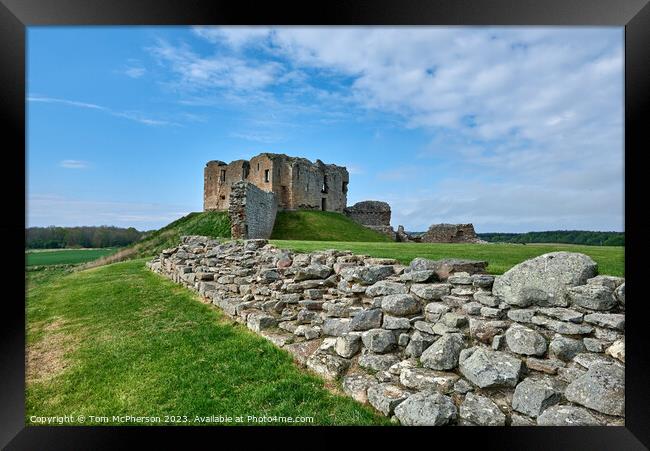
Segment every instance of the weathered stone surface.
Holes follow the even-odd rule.
[[[368,401],[367,392],[368,388],[377,383],[375,379],[370,375],[357,373],[359,374],[352,374],[344,376],[342,380],[342,385],[343,391],[357,401],[363,403],[367,403]]]
[[[473,286],[478,288],[491,289],[493,285],[495,278],[494,276],[485,274],[475,274],[471,276]]]
[[[408,318],[389,316],[391,315],[384,315],[383,321],[381,327],[388,330],[407,330],[411,328],[411,324]]]
[[[334,380],[341,376],[345,370],[349,367],[351,361],[340,357],[326,353],[316,352],[307,359],[307,367],[318,374],[329,380]]]
[[[561,321],[565,321],[577,323],[581,323],[583,319],[584,314],[571,309],[559,307],[553,307],[549,308],[542,308],[537,311],[538,313]]]
[[[542,413],[545,409],[559,402],[561,398],[563,387],[555,380],[548,377],[536,379],[530,378],[525,379],[516,386],[512,401],[512,408],[531,417],[536,417]]]
[[[512,309],[507,312],[508,318],[514,321],[524,323],[531,323],[532,319],[536,312],[536,310],[532,309]]]
[[[505,317],[506,316],[506,312],[497,308],[487,307],[482,307],[480,311],[481,315],[482,316],[488,318],[501,319]]]
[[[465,394],[475,389],[474,388],[467,380],[461,378],[455,383],[453,388],[454,392],[462,394]]]
[[[625,306],[625,283],[623,283],[617,288],[616,289],[614,293],[616,298],[618,302],[624,306]]]
[[[408,293],[408,288],[405,284],[401,283],[393,282],[385,280],[381,280],[366,289],[366,295],[370,297],[382,296],[398,294],[404,294]]]
[[[247,324],[248,328],[256,332],[267,329],[272,328],[277,326],[277,321],[274,317],[261,312],[255,312],[247,315]]]
[[[572,359],[579,353],[584,352],[585,348],[582,340],[574,339],[557,334],[556,334],[551,342],[549,346],[549,355],[564,361],[568,361]]]
[[[332,272],[332,268],[325,265],[318,264],[314,264],[300,269],[295,273],[294,278],[295,281],[300,281],[314,279],[324,279],[329,276]]]
[[[585,316],[584,321],[588,323],[593,324],[604,327],[622,331],[625,329],[625,315],[621,314],[611,314],[597,313],[593,313]]]
[[[389,295],[381,298],[381,308],[386,313],[393,316],[406,316],[415,314],[421,311],[421,305],[413,296],[406,294],[400,294],[396,295]]]
[[[428,301],[439,300],[443,297],[441,296],[449,295],[451,291],[451,285],[443,283],[426,284],[422,283],[423,284],[413,284],[410,288],[410,292],[420,298]]]
[[[556,332],[561,334],[572,335],[581,335],[590,334],[595,329],[591,326],[583,324],[578,324],[550,319],[543,316],[534,316],[532,319],[532,323],[534,324]]]
[[[518,354],[542,356],[546,352],[547,346],[546,339],[539,333],[527,327],[515,323],[505,332],[506,342],[510,350]]]
[[[484,348],[475,347],[461,351],[459,359],[460,365],[459,364],[460,372],[470,381],[481,388],[496,387],[502,386],[507,387],[515,387],[519,379],[522,361],[503,352],[488,350]]]
[[[395,409],[395,415],[403,425],[412,426],[437,426],[447,424],[456,419],[457,415],[457,409],[450,397],[442,395],[432,390],[430,391],[425,391],[412,395],[398,405]]]
[[[480,303],[476,302],[469,302],[462,305],[461,310],[468,315],[479,315],[481,310],[482,306]]]
[[[361,348],[361,334],[359,333],[350,332],[342,336],[339,336],[336,340],[335,350],[338,355],[345,358],[351,358],[359,352]]]
[[[596,275],[597,265],[591,258],[583,254],[564,252],[552,252],[523,262],[515,266],[502,275],[495,278],[493,293],[509,304],[524,307],[533,304],[543,306],[567,306],[565,295],[568,288],[585,284],[588,279]]]
[[[448,277],[447,282],[451,284],[458,285],[472,285],[472,277],[466,272],[456,272]]]
[[[400,361],[399,357],[393,354],[376,354],[366,353],[368,354],[361,355],[358,362],[361,367],[368,370],[375,371],[384,371],[389,369],[393,365]]]
[[[335,336],[341,336],[349,332],[350,332],[350,325],[351,319],[347,318],[326,318],[322,325],[322,332],[324,335]]]
[[[425,315],[426,321],[434,323],[440,320],[444,314],[450,311],[449,307],[441,303],[437,302],[431,302],[425,306]]]
[[[537,424],[541,426],[600,426],[602,425],[599,420],[595,417],[586,409],[580,407],[565,405],[556,405],[548,408],[537,418]]]
[[[373,329],[362,333],[362,340],[365,347],[371,351],[377,353],[384,353],[389,352],[395,349],[397,344],[395,334],[389,330],[379,329]]]
[[[371,285],[390,276],[390,275],[394,274],[394,267],[391,265],[373,265],[371,266],[359,266],[342,269],[340,274],[346,281],[358,283],[362,285]]]
[[[574,305],[588,309],[600,311],[608,310],[615,306],[617,302],[614,296],[614,292],[610,288],[600,285],[589,284],[589,285],[576,286],[567,290],[567,295],[572,305]]]
[[[621,277],[610,276],[604,275],[599,275],[588,280],[587,279],[587,284],[590,284],[604,286],[614,290],[618,287],[625,282],[625,279]]]
[[[369,403],[379,411],[385,415],[390,416],[398,405],[404,401],[409,397],[410,393],[407,391],[394,384],[388,383],[382,383],[368,387],[367,395]]]
[[[473,298],[480,303],[486,306],[491,307],[497,307],[499,304],[499,299],[492,295],[491,292],[478,291],[473,294]]]
[[[442,393],[449,393],[453,388],[455,383],[460,377],[454,373],[448,372],[435,371],[427,368],[410,367],[401,369],[399,376],[401,384],[408,388],[417,390],[434,389]]]
[[[559,369],[567,365],[560,360],[556,359],[539,359],[532,357],[528,357],[526,360],[526,366],[531,370],[539,371],[544,373],[553,375],[557,374]]]
[[[468,318],[464,315],[459,314],[449,312],[451,313],[445,313],[442,318],[442,321],[446,326],[454,328],[460,328],[464,327],[468,325]]]
[[[509,323],[504,321],[488,321],[471,318],[469,322],[470,336],[486,344],[491,344],[492,340],[496,335],[504,333],[506,328],[509,326]]]
[[[617,359],[622,362],[625,362],[625,343],[623,339],[615,341],[606,351],[606,354],[611,356]]]
[[[381,309],[369,309],[365,310],[362,310],[356,313],[349,324],[350,330],[355,331],[363,331],[378,328],[380,328],[382,323],[382,313]]]
[[[432,281],[437,279],[436,273],[432,270],[423,270],[419,271],[413,271],[405,272],[400,276],[400,280],[404,282],[420,283],[424,283]]]
[[[505,426],[506,417],[496,404],[489,398],[482,396],[476,395],[470,392],[466,396],[460,407],[460,418],[472,424],[480,426]]]
[[[410,357],[420,357],[423,352],[432,344],[433,344],[436,339],[437,338],[432,335],[415,330],[412,335],[408,344],[405,350],[405,354]]]
[[[565,393],[566,398],[570,401],[576,403],[605,414],[622,416],[624,413],[625,399],[624,386],[624,370],[621,365],[613,364],[595,363],[589,369],[586,374],[576,379],[567,386]]]
[[[444,335],[424,351],[421,356],[420,360],[424,367],[436,370],[449,370],[455,368],[458,363],[458,358],[461,350],[466,346],[462,335],[454,333]]]

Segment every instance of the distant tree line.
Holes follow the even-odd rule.
[[[560,243],[584,245],[621,246],[625,246],[625,236],[624,232],[607,232],[585,231],[570,231],[563,230],[559,231],[532,232],[522,233],[477,233],[480,238],[489,242],[524,243]]]
[[[50,226],[48,227],[30,227],[25,230],[26,234],[25,248],[30,249],[80,248],[91,248],[120,247],[129,245],[141,239],[145,233],[137,230],[133,227],[127,228],[120,228],[112,226],[98,226],[64,227]]]

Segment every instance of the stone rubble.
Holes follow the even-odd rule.
[[[264,240],[224,241],[198,236],[184,236],[178,246],[163,251],[146,265],[152,270],[196,292],[226,314],[290,353],[298,363],[329,380],[340,382],[344,393],[405,425],[624,425],[625,298],[623,278],[597,275],[596,263],[585,255],[557,251],[520,263],[501,276],[486,275],[487,262],[454,259],[434,261],[416,257],[407,267],[394,260],[355,255],[348,251],[328,250],[302,254],[276,248]]]

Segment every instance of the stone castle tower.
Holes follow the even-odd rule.
[[[228,164],[222,161],[214,160],[207,163],[204,172],[204,211],[229,209],[232,185],[240,181],[247,181],[264,191],[274,193],[277,200],[278,210],[297,210],[302,209],[342,212],[346,209],[349,174],[345,167],[324,163],[319,159],[314,163],[304,158],[292,157],[282,154],[262,153],[248,160],[235,160]]]

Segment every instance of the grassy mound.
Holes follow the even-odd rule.
[[[333,212],[313,211],[287,211],[278,212],[271,239],[284,240],[336,241],[353,242],[387,242],[391,241],[388,237],[358,224],[342,214]]]
[[[161,250],[177,245],[182,235],[202,235],[217,238],[230,238],[230,222],[227,212],[213,211],[211,212],[191,213],[171,223],[166,226],[147,235],[140,241],[113,254],[86,264],[83,268],[85,269],[135,258],[152,256],[158,254]]]
[[[233,421],[224,424],[257,424],[246,416],[293,417],[297,424],[347,425],[356,424],[389,424],[389,420],[350,398],[332,393],[340,388],[296,367],[290,355],[241,325],[228,319],[218,310],[202,302],[188,290],[146,270],[143,258],[85,271],[66,273],[52,271],[30,273],[27,285],[27,331],[26,424],[32,424],[31,416],[58,416],[64,412],[75,419],[85,415],[84,425],[108,424],[129,425],[115,420],[114,416],[160,417],[160,424],[198,425],[205,424],[195,418],[216,415],[233,417]],[[93,420],[90,415],[107,420]],[[281,421],[266,424],[288,424]]]

